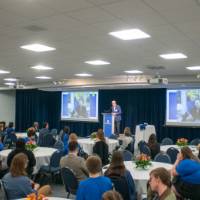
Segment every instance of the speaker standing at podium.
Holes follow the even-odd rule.
[[[115,134],[119,134],[120,133],[120,129],[121,115],[121,107],[118,105],[117,104],[115,100],[113,100],[112,103],[112,113],[114,116],[114,124],[115,122],[114,129],[115,127],[114,131],[115,129]]]

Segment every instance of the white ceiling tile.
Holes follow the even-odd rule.
[[[94,5],[85,0],[55,0],[57,1],[53,0],[42,0],[44,1],[40,1],[42,5],[44,5],[52,9],[54,9],[60,11],[72,11],[81,9],[86,8],[92,7]]]
[[[87,0],[87,1],[95,4],[96,5],[110,4],[118,2],[124,1],[126,0]]]
[[[125,22],[133,25],[134,26],[139,26],[148,25],[146,26],[157,25],[166,24],[166,21],[157,13],[150,7],[149,7],[141,1],[137,0],[131,1],[133,0],[126,0],[128,1],[124,1],[107,5],[102,6],[103,8],[111,13],[115,16],[121,19]]]
[[[110,21],[115,19],[112,15],[100,8],[94,7],[93,8],[83,9],[79,11],[75,12],[72,12],[68,14],[70,16],[81,21],[86,23],[91,24],[99,22]]]
[[[0,8],[6,11],[8,11],[14,14],[25,17],[29,19],[36,19],[44,17],[47,17],[52,15],[55,14],[55,11],[39,3],[39,1],[35,1],[19,0],[14,0],[16,1],[10,0],[1,0],[0,3]]]

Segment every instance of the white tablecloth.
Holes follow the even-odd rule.
[[[33,152],[35,156],[36,160],[36,166],[34,168],[34,172],[33,172],[34,174],[37,173],[42,165],[49,165],[50,163],[50,159],[51,155],[58,149],[43,147],[37,147]],[[11,149],[7,149],[7,150],[0,151],[0,160],[2,160],[2,162],[3,166],[7,166],[7,160],[8,154],[12,151]]]
[[[147,193],[147,187],[146,189],[147,183],[147,182],[149,179],[149,173],[154,169],[159,167],[163,167],[168,170],[170,170],[172,167],[172,165],[170,164],[158,162],[152,162],[152,164],[148,169],[144,169],[136,168],[136,166],[134,162],[132,161],[125,161],[125,166],[127,170],[129,170],[135,182],[136,189],[139,194]],[[103,172],[107,171],[106,170],[105,168],[109,167],[107,166],[103,168]]]
[[[169,170],[173,167],[171,166],[173,165],[159,162],[152,162],[152,165],[148,168],[150,169],[145,170],[138,168],[136,168],[136,165],[131,161],[127,161],[125,162],[126,170],[127,168],[130,172],[132,176],[135,181],[136,189],[137,190],[139,194],[147,193],[147,187],[146,189],[147,183],[147,182],[149,179],[149,173],[154,169],[159,167],[163,167],[168,170]]]
[[[85,152],[90,155],[93,153],[93,147],[95,143],[95,140],[93,140],[89,138],[85,138],[83,139],[78,139],[78,142]],[[118,140],[110,139],[106,139],[106,141],[109,147],[109,152],[112,153],[112,152],[119,143]]]
[[[17,138],[26,138],[27,137],[27,133],[25,132],[21,133],[16,133]],[[36,132],[36,135],[39,136],[39,132]]]
[[[161,145],[160,149],[161,147],[161,151],[166,152],[168,148],[173,147],[179,150],[180,152],[181,147],[180,147],[176,145]],[[198,156],[199,150],[198,152],[197,146],[191,145],[187,146],[190,148],[195,156]]]
[[[135,135],[135,149],[138,149],[138,144],[141,140],[145,140],[143,141],[148,142],[149,136],[152,134],[156,134],[155,127],[154,125],[147,125],[145,129],[146,130],[140,130],[140,126],[138,125],[136,126]]]
[[[70,200],[72,199],[58,197],[47,197],[44,199],[51,200]],[[17,199],[20,200],[26,200],[26,198],[21,198],[23,199]]]

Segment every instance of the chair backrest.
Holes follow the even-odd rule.
[[[170,138],[164,138],[161,143],[161,145],[173,145],[173,140]]]
[[[59,167],[61,158],[63,156],[63,152],[61,151],[57,151],[53,153],[50,159],[50,167]]]
[[[128,184],[126,178],[123,176],[109,176],[109,177],[111,180],[113,184],[114,189],[118,192],[120,193],[124,200],[128,200],[130,199],[129,194]]]
[[[58,132],[57,129],[51,129],[51,132],[50,132],[53,136],[57,136]]]
[[[40,139],[42,140],[38,142],[40,142],[40,146],[43,147],[52,147],[53,146],[55,141],[52,135],[52,134],[49,133],[45,135]]]
[[[190,143],[190,145],[195,145],[196,146],[200,143],[200,139],[198,138],[193,139]]]
[[[7,192],[5,186],[4,182],[1,180],[0,181],[0,185],[2,185],[3,199],[5,200],[9,200],[9,197]]]
[[[149,147],[145,144],[146,145],[142,145],[140,149],[140,153],[147,154],[145,155],[151,156],[151,151]]]
[[[130,151],[126,150],[125,150],[121,153],[123,153],[123,157],[124,161],[131,161],[133,157],[133,155]]]
[[[141,140],[138,144],[138,148],[141,152],[141,148],[144,146],[142,145],[147,145],[147,143],[143,140]]]
[[[66,167],[61,169],[61,173],[64,185],[65,185],[65,189],[68,193],[75,194],[76,194],[76,193],[78,186],[78,181],[75,175],[72,170]]]
[[[62,141],[60,140],[56,141],[56,143],[54,144],[54,148],[58,149],[59,150],[63,150],[64,149],[64,145]]]
[[[109,138],[112,139],[118,140],[117,139],[117,135],[113,134],[111,134]]]
[[[134,154],[134,150],[135,146],[134,147],[135,143],[135,139],[133,139],[131,143],[130,142],[126,148],[126,150],[130,151],[133,155]]]
[[[155,156],[154,161],[159,162],[167,163],[171,164],[172,163],[170,158],[169,155],[168,155],[165,153],[159,153]]]
[[[172,147],[168,148],[166,152],[167,154],[168,156],[169,154],[172,164],[176,163],[175,162],[177,157],[177,155],[179,152],[176,148]]]

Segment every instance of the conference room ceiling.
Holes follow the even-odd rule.
[[[83,78],[90,80],[103,82],[105,80],[120,77],[126,77],[125,70],[139,70],[143,71],[143,76],[153,76],[158,75],[169,78],[174,77],[184,80],[185,79],[198,82],[196,76],[199,71],[190,71],[185,68],[189,66],[200,66],[200,4],[198,0],[13,0],[0,0],[0,69],[9,70],[11,74],[0,74],[0,85],[4,84],[4,78],[19,78],[21,83],[28,86],[35,85],[47,85],[55,81],[77,79],[73,74],[86,73],[92,74],[93,78]],[[110,32],[127,29],[135,29],[139,29],[150,35],[150,38],[135,40],[120,40],[108,34]],[[20,48],[20,46],[32,43],[40,43],[57,49],[55,51],[43,52],[33,52]],[[162,59],[159,55],[169,53],[175,53],[180,52],[187,55],[188,59],[166,60]],[[110,65],[95,66],[84,63],[86,61],[100,59],[110,62]],[[29,67],[40,64],[53,67],[53,70],[45,71],[37,71]],[[34,78],[38,76],[51,76],[52,80],[41,80]]]

